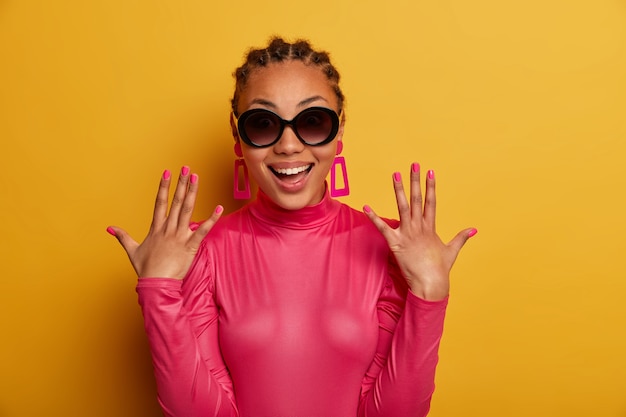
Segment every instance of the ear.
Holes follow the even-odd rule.
[[[234,115],[231,111],[230,116],[230,120],[231,132],[233,137],[236,142],[239,142],[239,137],[237,127],[235,123]]]
[[[341,115],[340,126],[339,124],[338,132],[336,136],[338,144],[339,146],[340,144],[341,147],[342,143],[341,144],[338,142],[342,142],[343,134],[344,134],[345,120],[345,113],[342,112]]]

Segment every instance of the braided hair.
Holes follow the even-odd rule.
[[[239,98],[247,82],[250,75],[256,68],[265,67],[272,63],[278,63],[291,60],[298,60],[308,65],[314,65],[319,67],[326,76],[336,94],[338,100],[339,112],[343,108],[344,96],[339,86],[339,82],[340,76],[335,67],[331,64],[329,54],[324,51],[315,51],[307,40],[301,39],[294,42],[290,43],[279,37],[273,37],[266,48],[260,49],[250,49],[243,65],[237,68],[233,74],[236,80],[235,92],[231,101],[232,110],[235,115],[238,115],[237,109]]]

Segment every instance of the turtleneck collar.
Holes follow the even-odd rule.
[[[265,222],[280,227],[295,229],[310,229],[332,221],[337,215],[341,207],[341,203],[331,198],[327,190],[326,190],[322,199],[319,203],[296,210],[288,210],[281,207],[271,200],[263,191],[259,189],[255,200],[249,206],[252,215]]]

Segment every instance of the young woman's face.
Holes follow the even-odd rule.
[[[303,145],[290,126],[286,126],[280,138],[274,145],[264,148],[256,148],[241,142],[242,151],[250,174],[265,193],[277,204],[285,209],[294,210],[320,202],[324,195],[325,189],[324,181],[332,165],[336,153],[337,141],[342,139],[343,121],[335,140],[320,146]],[[272,111],[285,120],[291,120],[304,109],[311,107],[326,107],[338,112],[337,96],[321,69],[314,65],[308,66],[299,61],[287,61],[282,63],[275,63],[253,70],[239,99],[238,110],[240,115],[247,110],[259,108]]]

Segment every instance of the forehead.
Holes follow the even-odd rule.
[[[269,102],[275,105],[278,110],[288,111],[297,109],[299,103],[312,97],[319,97],[319,105],[324,105],[337,110],[337,99],[333,88],[320,66],[308,65],[300,61],[292,61],[277,63],[272,63],[265,67],[255,68],[250,74],[239,100],[239,110],[242,112],[252,107],[260,107],[256,105],[261,102]]]

